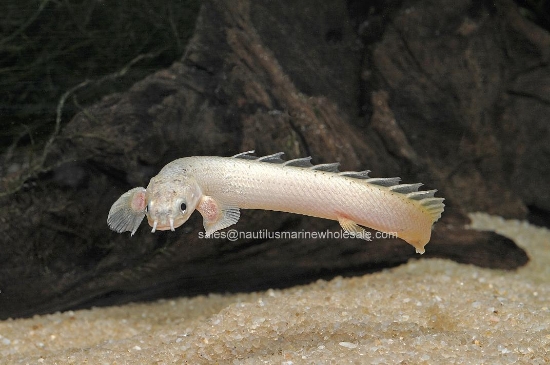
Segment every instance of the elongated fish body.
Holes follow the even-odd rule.
[[[337,163],[317,165],[311,165],[310,157],[286,161],[281,160],[282,153],[256,158],[250,151],[229,158],[209,156],[181,158],[166,165],[150,182],[147,188],[135,188],[124,194],[112,205],[107,221],[110,228],[118,232],[130,231],[134,234],[145,215],[154,230],[173,230],[184,223],[195,209],[202,214],[207,235],[236,223],[240,216],[240,209],[259,209],[288,212],[338,221],[344,230],[355,236],[367,237],[362,226],[385,232],[393,232],[416,248],[417,252],[422,253],[430,238],[432,225],[439,219],[444,208],[443,199],[434,197],[435,190],[419,191],[420,184],[399,184],[399,178],[369,178],[368,171],[354,172],[339,172]]]

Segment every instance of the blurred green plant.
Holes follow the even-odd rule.
[[[61,97],[69,90],[73,89],[74,101],[65,103],[63,110],[63,121],[67,121],[78,110],[78,106],[92,103],[107,94],[125,89],[134,82],[159,69],[167,66],[183,55],[185,46],[193,31],[200,4],[200,0],[29,0],[0,0],[0,154],[16,142],[20,146],[25,144],[35,151],[43,147],[55,129],[59,127],[56,123],[56,111]],[[116,72],[121,77],[89,87],[73,88],[88,80],[95,80]]]

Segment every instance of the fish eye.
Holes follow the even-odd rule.
[[[186,208],[186,204],[185,203],[181,203],[180,207],[181,211],[181,212],[185,212]]]

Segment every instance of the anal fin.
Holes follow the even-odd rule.
[[[338,221],[341,225],[342,229],[354,237],[363,239],[371,241],[371,233],[360,226],[357,223],[350,219],[342,216],[338,216]]]
[[[203,224],[205,231],[207,237],[217,231],[228,227],[238,222],[240,215],[240,211],[238,207],[229,204],[225,204],[217,200],[210,196],[203,196],[200,201],[197,209],[203,217]]]

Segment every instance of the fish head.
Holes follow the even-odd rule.
[[[146,199],[145,214],[151,227],[153,233],[157,230],[174,230],[186,222],[194,211],[202,195],[201,189],[194,179],[186,176],[171,179],[167,179],[157,176],[152,178],[146,190]]]

